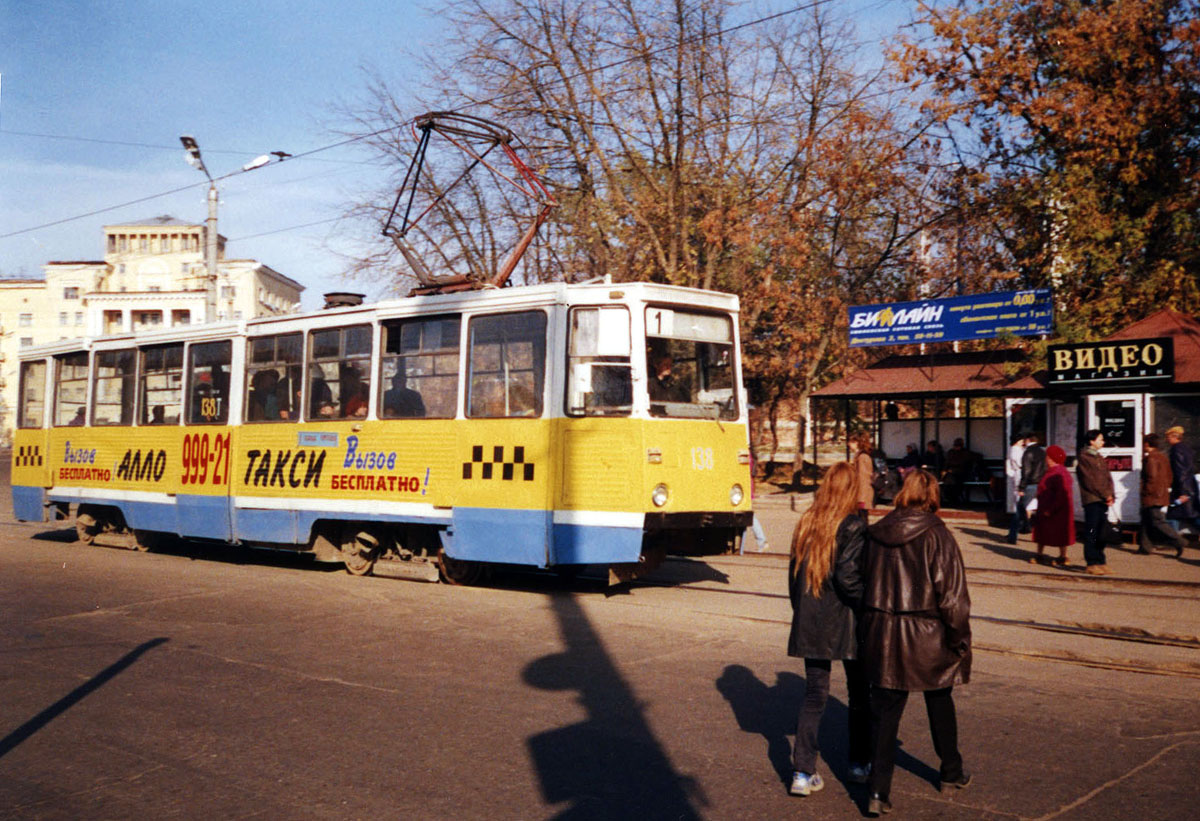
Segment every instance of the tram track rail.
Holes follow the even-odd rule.
[[[1018,619],[972,613],[971,620],[986,623],[1124,642],[1200,650],[1200,637],[1153,633],[1142,629],[1098,624],[1073,624],[1044,622],[1025,619]],[[730,588],[720,588],[697,584],[684,583],[658,582],[650,580],[636,580],[631,584],[636,587],[654,587],[693,590],[710,593],[787,600],[788,594]],[[787,624],[788,620],[782,619],[756,618],[755,620]],[[1200,667],[1196,672],[1200,676]]]

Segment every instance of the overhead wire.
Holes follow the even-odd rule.
[[[834,0],[811,0],[784,10],[712,32],[704,32],[648,52],[635,55],[550,81],[556,84],[566,83],[594,72],[609,70],[665,52],[732,33],[826,5]],[[207,185],[202,181],[69,217],[1,234],[0,240],[83,219]],[[319,147],[290,155],[285,161],[311,158],[315,155],[377,136],[394,130],[395,126],[391,125],[371,132],[353,136]],[[69,138],[56,135],[33,135],[38,136],[142,147],[167,148],[160,145],[101,140],[93,138]],[[476,108],[495,104],[518,94],[516,89],[473,103],[470,107]],[[254,169],[239,169],[213,179],[213,182],[240,175]],[[297,230],[304,225],[265,233],[280,233],[287,230]],[[0,133],[22,133],[1,130]],[[322,222],[333,222],[336,218]]]

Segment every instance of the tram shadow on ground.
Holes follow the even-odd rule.
[[[200,561],[209,561],[240,565],[304,569],[311,569],[317,572],[329,572],[344,571],[344,565],[339,562],[316,562],[311,554],[289,550],[276,550],[215,542],[188,540],[173,536],[163,536],[156,543],[150,552]],[[129,548],[107,546],[102,544],[90,545],[79,542],[76,530],[72,527],[41,531],[32,535],[33,540],[67,543],[76,542],[79,550],[108,550],[125,551]]]
[[[762,735],[767,744],[766,755],[784,788],[790,783],[792,770],[792,746],[798,715],[805,693],[805,682],[802,675],[788,671],[776,673],[775,685],[764,683],[749,669],[742,665],[728,665],[715,683],[716,688],[728,702],[739,727],[745,733]],[[845,703],[831,695],[827,702],[819,733],[820,758],[829,773],[842,782],[851,795],[866,800],[865,787],[848,781],[848,710]],[[905,752],[901,740],[895,761],[897,767],[908,771],[936,787],[939,783],[939,770]]]
[[[551,805],[567,804],[552,817],[563,819],[604,818],[649,818],[700,819],[697,807],[708,804],[696,781],[676,771],[648,724],[638,699],[615,665],[574,595],[566,593],[549,597],[566,649],[531,662],[523,672],[525,682],[535,688],[553,691],[578,691],[578,700],[587,712],[587,719],[573,725],[551,729],[528,738],[527,745],[540,780],[543,799]]]

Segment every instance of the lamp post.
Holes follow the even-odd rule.
[[[205,174],[210,183],[207,196],[208,204],[208,214],[206,222],[206,233],[205,256],[206,276],[205,323],[212,323],[216,318],[218,264],[217,211],[218,195],[214,180],[204,164],[198,144],[191,135],[183,135],[179,138],[186,151],[185,158],[188,163]]]
[[[206,222],[205,264],[206,270],[206,287],[205,322],[210,323],[215,320],[217,311],[218,251],[217,213],[218,194],[214,179],[203,162],[198,144],[191,135],[181,135],[180,140],[185,150],[185,160],[191,165],[204,173],[210,184],[207,197],[208,205],[208,214]],[[271,160],[271,156],[263,154],[257,157],[242,167],[240,172],[247,172],[268,164]],[[282,151],[276,151],[271,154],[275,154],[281,162],[292,155]],[[221,179],[231,175],[226,173]]]

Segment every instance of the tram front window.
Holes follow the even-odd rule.
[[[650,306],[646,312],[646,380],[651,415],[660,417],[736,419],[738,414],[734,384],[734,360],[732,322],[728,316],[685,311]]]

